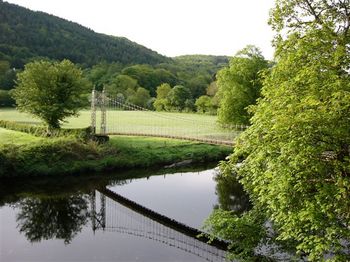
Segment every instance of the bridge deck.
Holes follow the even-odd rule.
[[[158,135],[143,133],[123,132],[107,132],[106,135],[118,135],[137,136],[156,137],[164,138],[177,139],[182,140],[195,141],[209,144],[222,145],[230,146],[234,146],[234,142],[230,141],[224,141],[212,139],[202,138],[196,138],[184,136],[168,135]]]

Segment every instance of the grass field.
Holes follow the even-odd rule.
[[[0,120],[6,120],[19,122],[26,123],[38,124],[43,123],[38,119],[29,114],[20,112],[15,109],[4,108],[6,109],[1,108],[0,111]],[[63,127],[70,128],[75,128],[86,127],[90,125],[90,111],[81,111],[81,113],[79,117],[69,118],[67,119],[67,123],[64,123]]]
[[[21,132],[14,131],[5,129],[4,128],[0,128],[0,145],[3,144],[11,144],[20,145],[29,143],[38,142],[44,139],[44,138],[37,137],[32,135]]]
[[[159,136],[172,136],[183,137],[218,140],[231,142],[237,136],[238,132],[221,128],[217,123],[217,117],[208,115],[184,113],[174,113],[164,112],[160,113],[147,111],[107,111],[107,133],[130,134],[145,134]],[[27,114],[21,113],[14,109],[0,109],[0,119],[28,123],[39,124],[41,121]],[[68,118],[66,123],[62,124],[64,128],[75,128],[86,127],[90,125],[90,111],[86,110],[80,112],[80,116]],[[100,115],[97,111],[97,133],[100,129]]]
[[[213,145],[201,142],[155,137],[129,136],[110,136],[109,143],[100,144],[90,141],[84,142],[71,137],[63,137],[53,138],[37,137],[26,133],[0,128],[0,154],[2,161],[0,168],[0,177],[12,176],[77,174],[101,172],[122,169],[145,168],[168,165],[190,159],[192,163],[202,163],[224,159],[231,151],[232,147]],[[202,125],[195,124],[200,128],[202,135],[221,131],[215,127],[215,117],[190,114],[163,114],[159,118],[157,114],[147,114],[140,112],[115,111],[109,113],[108,121],[112,121],[112,118],[117,118],[114,122],[124,127],[114,130],[125,130],[129,132],[150,132],[155,129],[164,130],[172,124],[179,134],[185,129],[189,132],[194,132],[195,128],[191,123],[202,120]],[[25,123],[40,124],[40,122],[31,116],[7,109],[0,111],[0,120],[10,120]],[[87,110],[82,112],[79,118],[70,118],[63,127],[69,128],[77,128],[89,126],[90,114]]]

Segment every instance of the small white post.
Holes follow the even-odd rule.
[[[95,86],[92,91],[91,98],[91,124],[92,134],[96,134],[96,97]]]
[[[100,129],[101,134],[105,135],[106,133],[106,101],[105,88],[103,88],[101,96],[101,131]]]

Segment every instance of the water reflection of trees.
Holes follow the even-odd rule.
[[[251,205],[249,199],[248,195],[244,192],[243,188],[235,178],[233,175],[231,176],[224,175],[219,173],[213,178],[216,182],[216,193],[218,197],[218,205],[215,207],[228,211],[233,211],[238,214],[242,213],[244,211],[249,209]]]
[[[210,233],[212,237],[223,239],[229,241],[229,259],[241,261],[291,261],[295,250],[287,248],[288,243],[283,243],[275,239],[275,232],[272,224],[260,210],[251,204],[248,196],[244,191],[242,186],[236,179],[234,174],[229,171],[224,174],[219,173],[213,178],[216,182],[216,193],[218,197],[218,204],[215,209],[205,223],[204,230]]]
[[[28,240],[32,242],[39,242],[42,240],[55,239],[64,239],[65,244],[69,244],[74,237],[81,231],[83,226],[87,223],[89,215],[88,214],[88,200],[80,195],[71,195],[71,196],[32,198],[27,198],[21,201],[17,204],[20,211],[17,216],[18,227],[21,233],[24,233]]]

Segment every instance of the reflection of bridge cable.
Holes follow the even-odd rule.
[[[200,249],[200,247],[199,246],[192,243],[185,242],[185,240],[180,240],[176,239],[177,242],[182,244],[186,246],[184,247],[180,245],[171,244],[171,241],[175,239],[171,238],[170,238],[165,235],[159,236],[160,238],[150,236],[150,238],[147,234],[151,232],[142,232],[135,230],[127,228],[121,228],[115,227],[117,228],[110,228],[106,229],[106,231],[111,232],[116,232],[130,235],[140,237],[146,238],[157,242],[165,244],[171,247],[174,247],[178,249],[192,254],[200,257],[207,260],[208,261],[218,261],[218,259],[225,260],[225,253],[221,251],[217,250],[215,252],[207,250],[208,249]],[[204,253],[195,252],[196,249],[201,251]],[[207,256],[213,256],[212,260]],[[165,241],[164,239],[168,240],[170,241]],[[142,234],[142,233],[146,233],[146,234]]]
[[[102,228],[106,231],[124,233],[140,237],[146,238],[175,247],[179,249],[198,256],[210,261],[224,261],[227,247],[227,243],[215,239],[211,244],[207,243],[208,239],[205,237],[198,238],[198,235],[202,232],[157,213],[121,196],[106,188],[99,190],[101,197],[106,203],[103,216],[106,218],[106,225]],[[93,202],[91,205],[96,206]]]
[[[99,190],[102,194],[106,196],[133,211],[143,216],[148,218],[176,231],[180,232],[188,236],[193,237],[198,240],[206,243],[208,239],[204,236],[196,238],[203,233],[203,232],[197,229],[188,226],[173,219],[169,218],[143,206],[139,205],[139,204],[120,195],[106,188]],[[221,249],[227,249],[227,242],[221,241],[216,239],[210,243]]]

